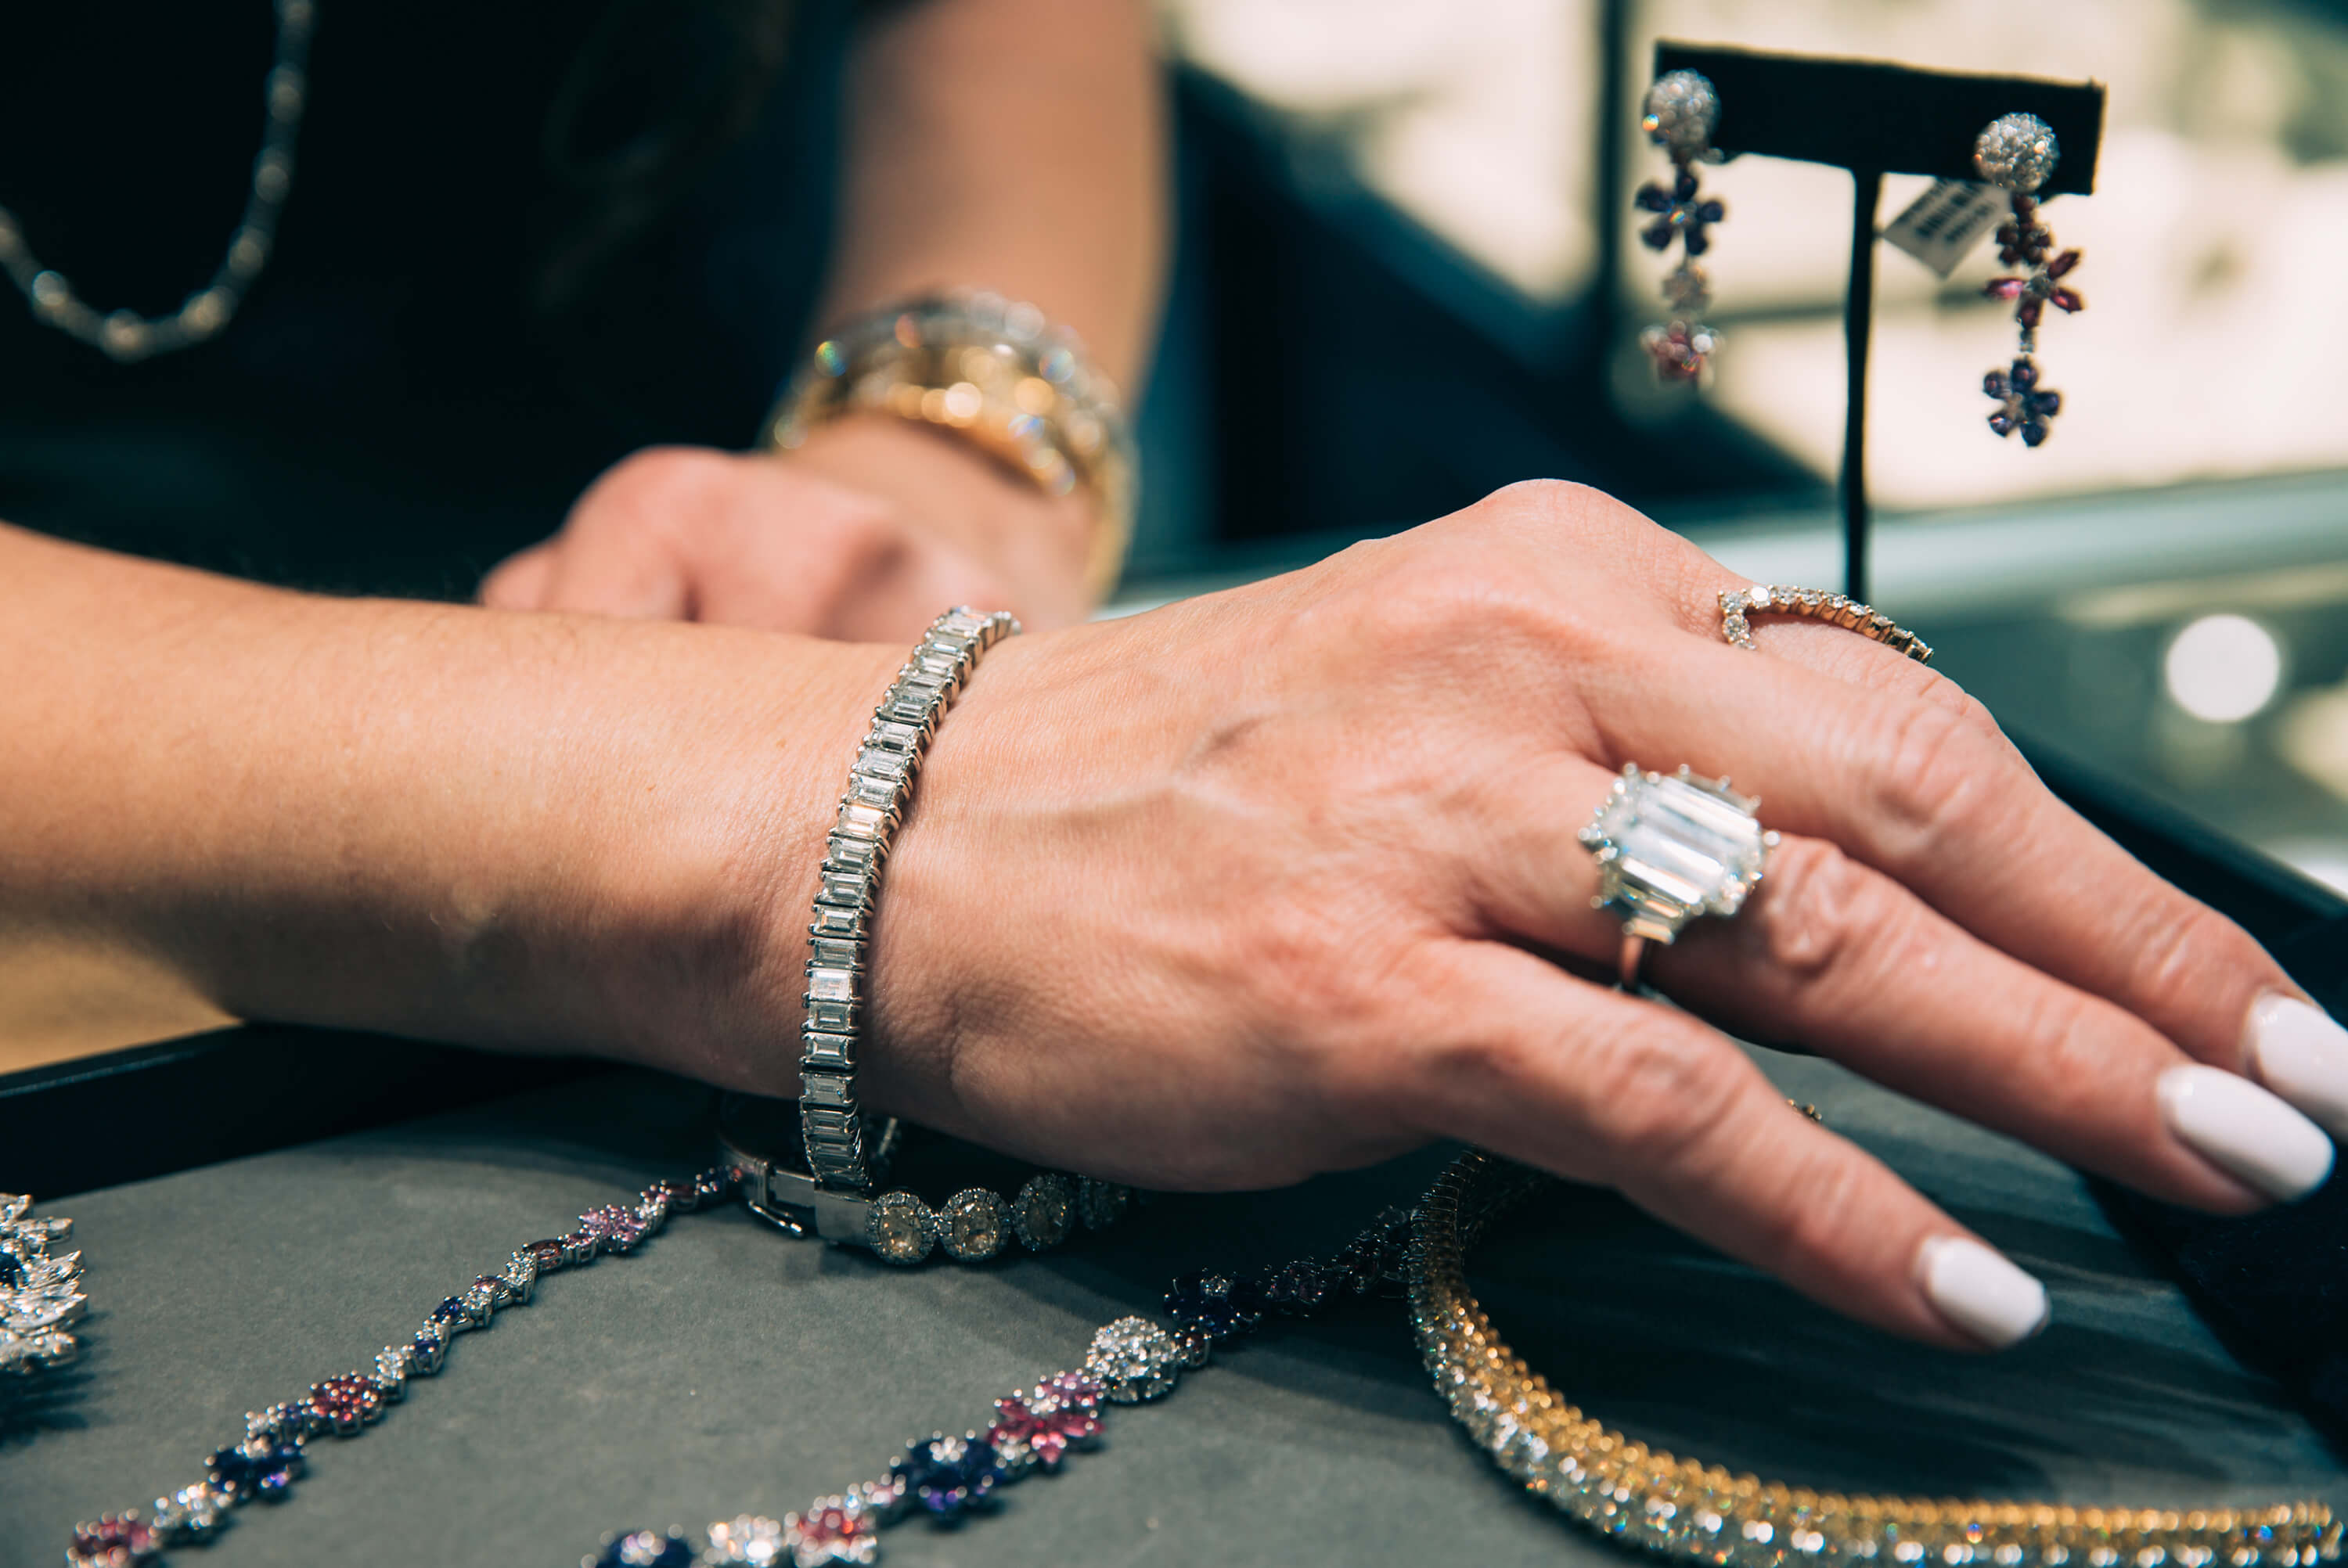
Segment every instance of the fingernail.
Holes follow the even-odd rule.
[[[2337,1136],[2348,1136],[2348,1031],[2318,1008],[2298,999],[2271,991],[2252,1006],[2248,1030],[2248,1053],[2261,1082]]]
[[[2158,1080],[2157,1097],[2164,1118],[2173,1133],[2220,1168],[2271,1196],[2285,1201],[2300,1198],[2321,1185],[2329,1174],[2333,1156],[2333,1143],[2322,1129],[2274,1094],[2246,1079],[2213,1067],[2190,1063],[2168,1069]]]
[[[1918,1276],[1930,1301],[1948,1321],[1991,1349],[2004,1349],[2035,1335],[2046,1325],[2051,1310],[2044,1284],[1996,1251],[1970,1238],[1943,1235],[1928,1238],[1918,1250]]]

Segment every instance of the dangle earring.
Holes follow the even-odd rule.
[[[2034,360],[2037,330],[2047,304],[2071,314],[2085,309],[2084,298],[2062,282],[2082,260],[2076,248],[2054,254],[2054,233],[2040,219],[2041,208],[2033,194],[2051,177],[2059,160],[2059,144],[2052,128],[2035,116],[2019,113],[2002,116],[1982,131],[1975,143],[1974,164],[1984,180],[2011,192],[2012,216],[1995,231],[2001,261],[2020,274],[1990,280],[1983,291],[1988,297],[2015,302],[2013,316],[2019,329],[2017,354],[2007,369],[1988,372],[1982,390],[1998,404],[1986,421],[2001,438],[2019,432],[2026,446],[2035,448],[2048,437],[2051,420],[2061,411],[2061,394],[2039,385],[2039,369]]]
[[[1671,308],[1671,320],[1646,327],[1639,340],[1664,382],[1698,381],[1718,344],[1718,334],[1700,319],[1710,303],[1708,279],[1695,259],[1709,248],[1708,227],[1725,217],[1725,204],[1701,196],[1694,164],[1721,160],[1711,142],[1719,117],[1719,100],[1713,84],[1702,74],[1683,68],[1658,77],[1646,94],[1642,126],[1650,139],[1667,152],[1674,168],[1671,183],[1648,182],[1635,193],[1634,205],[1653,218],[1640,233],[1646,246],[1666,253],[1676,238],[1684,248],[1682,261],[1663,279],[1662,295]]]

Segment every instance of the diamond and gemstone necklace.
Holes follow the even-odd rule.
[[[681,1535],[640,1530],[608,1537],[585,1568],[701,1568],[720,1563],[801,1568],[875,1563],[882,1529],[913,1517],[949,1526],[995,1506],[997,1487],[1059,1469],[1065,1455],[1095,1446],[1108,1406],[1153,1400],[1171,1391],[1184,1370],[1203,1366],[1215,1347],[1249,1332],[1269,1313],[1310,1317],[1341,1298],[1400,1283],[1409,1216],[1391,1210],[1331,1258],[1294,1260],[1266,1278],[1201,1271],[1173,1280],[1162,1302],[1170,1327],[1131,1315],[1100,1327],[1076,1368],[1056,1372],[996,1401],[984,1430],[914,1439],[880,1477],[814,1500],[804,1512],[713,1522],[699,1546]],[[247,1503],[285,1501],[306,1471],[308,1445],[324,1436],[351,1439],[382,1419],[415,1380],[440,1374],[458,1337],[487,1327],[500,1312],[530,1302],[546,1276],[634,1252],[675,1214],[716,1207],[747,1195],[747,1172],[722,1165],[687,1179],[656,1182],[629,1201],[590,1209],[568,1234],[528,1244],[433,1309],[413,1337],[383,1348],[366,1367],[327,1378],[295,1398],[246,1414],[243,1439],[215,1449],[205,1461],[205,1478],[157,1499],[150,1509],[128,1508],[77,1525],[65,1553],[68,1568],[160,1568],[166,1551],[211,1543]]]
[[[278,26],[273,63],[265,81],[266,128],[253,166],[245,207],[221,262],[207,285],[190,294],[176,313],[151,318],[126,309],[101,312],[83,300],[65,274],[44,265],[29,248],[15,213],[0,206],[0,266],[24,294],[36,319],[125,364],[193,346],[216,336],[231,321],[270,256],[282,209],[291,189],[294,166],[293,151],[307,97],[306,61],[315,9],[314,0],[276,0]]]
[[[1096,1445],[1111,1406],[1152,1401],[1273,1313],[1309,1318],[1345,1296],[1406,1283],[1412,1326],[1438,1396],[1499,1469],[1575,1522],[1625,1547],[1730,1568],[2327,1568],[2343,1555],[2343,1523],[2321,1502],[2202,1510],[2077,1508],[2048,1503],[1843,1496],[1766,1481],[1648,1448],[1571,1407],[1500,1339],[1465,1282],[1465,1254],[1501,1213],[1554,1181],[1472,1149],[1457,1158],[1412,1214],[1389,1209],[1334,1257],[1297,1259],[1266,1276],[1201,1271],[1173,1280],[1162,1301],[1167,1324],[1128,1315],[1098,1329],[1080,1363],[997,1400],[985,1428],[914,1439],[880,1477],[813,1500],[805,1512],[713,1522],[698,1542],[679,1532],[637,1530],[608,1536],[580,1568],[812,1568],[877,1562],[883,1531],[911,1517],[951,1527],[996,1506],[1002,1488]],[[406,1394],[409,1380],[439,1373],[454,1339],[531,1297],[544,1275],[633,1251],[675,1214],[742,1197],[747,1172],[724,1165],[588,1212],[570,1234],[530,1244],[436,1307],[412,1339],[385,1348],[369,1368],[328,1378],[300,1397],[246,1415],[245,1438],[213,1451],[203,1480],[157,1500],[151,1512],[131,1508],[77,1526],[66,1553],[68,1568],[155,1568],[166,1549],[208,1543],[248,1501],[283,1501],[303,1474],[313,1439],[355,1436]]]

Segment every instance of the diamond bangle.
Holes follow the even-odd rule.
[[[864,1005],[871,922],[882,866],[911,796],[912,781],[938,724],[985,650],[1020,629],[1011,615],[955,607],[934,620],[884,695],[859,750],[827,845],[813,907],[802,1040],[799,1104],[808,1167],[816,1186],[832,1193],[869,1197],[895,1128],[894,1121],[870,1122],[859,1102],[855,1068]]]

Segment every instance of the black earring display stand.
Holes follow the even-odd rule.
[[[2056,133],[2061,159],[2038,196],[2092,193],[2099,149],[2106,91],[2099,84],[1930,71],[1889,64],[1665,43],[1655,46],[1654,73],[1697,70],[1715,85],[1721,108],[1713,143],[1726,155],[1755,154],[1834,165],[1849,170],[1855,179],[1850,266],[1845,312],[1848,370],[1848,406],[1839,491],[1845,541],[1845,592],[1866,600],[1869,510],[1865,469],[1866,384],[1871,322],[1877,212],[1883,174],[1894,172],[1977,181],[1972,157],[1976,138],[1991,121],[2009,113],[2034,113]]]

